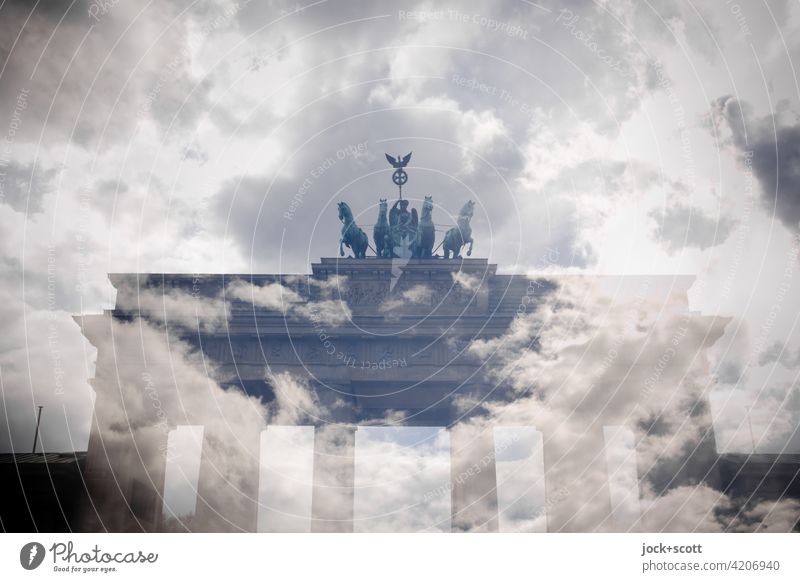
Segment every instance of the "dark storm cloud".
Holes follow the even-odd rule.
[[[97,182],[94,187],[94,195],[87,197],[89,204],[93,207],[97,209],[106,220],[110,221],[116,205],[120,201],[118,197],[125,196],[129,189],[128,185],[121,181],[110,179],[104,179]]]
[[[722,96],[712,103],[711,122],[723,122],[730,131],[732,144],[737,148],[746,171],[752,171],[760,183],[763,203],[768,212],[774,212],[780,221],[788,227],[796,229],[800,221],[800,126],[796,121],[786,122],[779,113],[759,118],[754,117],[751,106],[730,96]]]
[[[92,0],[77,0],[68,2],[64,2],[60,0],[41,0],[37,2],[31,2],[27,0],[15,0],[4,4],[26,13],[33,12],[35,6],[35,11],[51,20],[58,21],[62,19],[67,22],[85,21],[91,1]]]
[[[0,165],[0,203],[7,204],[16,211],[31,214],[41,213],[43,209],[43,197],[53,190],[53,182],[59,170],[53,168],[43,170],[33,164],[21,164],[11,160],[7,165]]]
[[[790,369],[794,369],[800,366],[800,350],[793,350],[783,342],[779,341],[772,344],[762,351],[759,355],[758,366],[765,366],[777,362]]]
[[[657,222],[654,232],[655,237],[671,254],[687,247],[703,250],[723,243],[729,236],[734,226],[734,221],[726,217],[715,218],[706,214],[702,209],[685,205],[679,204],[666,208],[661,208],[654,211],[649,215]]]
[[[183,145],[181,156],[183,160],[193,160],[202,165],[208,161],[208,152],[203,149],[196,144],[190,144],[192,143]]]
[[[138,120],[152,116],[163,128],[175,121],[180,127],[190,124],[204,107],[208,85],[203,83],[196,87],[189,70],[187,42],[187,24],[194,13],[183,11],[188,7],[210,11],[205,3],[195,5],[187,1],[152,4],[140,13],[141,8],[125,2],[95,4],[105,7],[95,18],[90,15],[88,2],[74,3],[65,15],[68,5],[49,2],[34,9],[18,4],[4,4],[0,11],[0,61],[5,63],[0,90],[0,100],[13,103],[20,91],[28,92],[28,106],[16,141],[37,141],[42,134],[59,141],[68,139],[88,147],[97,145],[96,141],[103,133],[109,144],[128,137]]]
[[[670,0],[657,0],[640,3],[634,3],[632,7],[639,28],[633,30],[635,34],[642,30],[646,30],[648,34],[667,44],[672,45],[682,36],[692,49],[692,55],[699,55],[712,63],[719,58],[717,44],[721,36],[718,21],[719,12],[713,4],[694,3],[690,5]]]
[[[725,361],[718,366],[716,373],[718,381],[723,384],[733,385],[738,383],[742,378],[744,371],[743,365],[737,362]]]
[[[281,249],[281,242],[284,234],[282,226],[282,216],[276,210],[268,211],[267,208],[281,208],[281,201],[288,209],[291,196],[292,184],[281,182],[275,185],[270,204],[264,204],[270,184],[266,177],[239,177],[228,181],[216,195],[214,205],[215,229],[236,243],[241,254],[252,258],[256,264],[253,268],[255,272],[259,272],[261,257],[265,261],[280,255],[287,263],[302,265],[305,261],[305,250],[291,245]]]

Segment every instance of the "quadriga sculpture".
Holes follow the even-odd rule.
[[[387,215],[388,209],[388,203],[386,198],[381,198],[379,202],[379,207],[378,220],[373,229],[373,238],[375,245],[376,256],[380,258],[392,258],[392,250],[390,226]]]
[[[355,223],[351,209],[344,201],[338,203],[339,217],[343,224],[341,231],[340,242],[340,256],[345,256],[343,245],[345,245],[351,249],[356,258],[365,258],[368,245],[368,239],[366,233],[359,227]]]
[[[461,251],[464,245],[469,245],[466,255],[471,256],[473,244],[471,232],[470,221],[474,212],[474,201],[470,200],[461,208],[457,221],[457,225],[447,231],[443,243],[444,258],[461,258]]]
[[[432,218],[433,204],[432,196],[426,196],[422,207],[421,216],[418,223],[414,242],[412,246],[412,258],[421,259],[428,259],[432,258],[432,252],[435,240],[435,226]]]

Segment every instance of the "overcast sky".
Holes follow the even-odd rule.
[[[713,403],[719,447],[729,450],[799,451],[797,374],[800,369],[798,227],[800,220],[800,87],[793,57],[800,54],[800,6],[797,2],[527,1],[452,3],[194,1],[196,2],[48,1],[0,4],[0,322],[0,370],[3,422],[0,451],[30,448],[37,404],[46,406],[42,437],[47,450],[86,449],[92,401],[93,352],[71,316],[109,309],[116,299],[107,272],[308,272],[310,262],[338,252],[337,200],[347,200],[362,227],[374,223],[378,198],[396,196],[384,155],[413,153],[405,195],[413,200],[433,195],[435,223],[447,225],[467,198],[476,200],[473,256],[489,258],[503,272],[580,272],[588,274],[692,274],[698,278],[690,293],[694,310],[733,317],[716,349]]]

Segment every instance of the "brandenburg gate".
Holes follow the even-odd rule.
[[[521,316],[535,313],[571,276],[503,274],[485,259],[471,257],[472,235],[469,224],[474,204],[467,202],[441,244],[445,256],[436,256],[432,198],[424,199],[421,216],[402,197],[390,208],[384,199],[371,241],[357,225],[346,202],[339,203],[342,257],[323,258],[302,274],[111,274],[110,279],[117,291],[116,308],[101,314],[76,317],[86,337],[97,349],[95,415],[84,474],[89,492],[84,526],[87,531],[160,531],[166,528],[163,509],[168,434],[181,425],[206,421],[197,479],[196,508],[189,529],[196,531],[256,531],[259,506],[259,442],[265,422],[314,426],[310,531],[354,531],[356,434],[360,427],[440,427],[449,432],[450,482],[443,491],[449,499],[451,532],[496,531],[502,529],[499,519],[496,426],[481,425],[486,403],[509,402],[520,397],[492,366],[492,357],[469,349],[474,343],[502,340]],[[597,413],[579,435],[542,434],[543,474],[519,474],[515,478],[541,487],[547,498],[539,514],[548,531],[613,530],[627,527],[613,521],[612,498],[607,482],[585,480],[583,474],[609,474],[603,429],[622,422],[601,413],[615,397],[598,385],[584,388]],[[279,415],[254,423],[246,411],[234,419],[224,413],[228,397],[238,393],[269,408],[286,399],[275,378],[294,378],[309,389],[316,413],[303,416]],[[692,278],[649,277],[649,289],[663,288],[664,304],[707,330],[701,345],[685,347],[700,352],[720,337],[722,325],[689,311],[686,295]],[[181,319],[214,302],[223,304],[224,321],[217,325],[180,325]],[[181,352],[155,367],[145,348],[156,339],[181,342]],[[196,383],[171,398],[166,387],[181,382],[178,356],[199,366]],[[407,158],[391,158],[398,186],[402,188]],[[210,369],[223,391],[207,393],[201,379]],[[629,289],[639,285],[638,278],[616,278]],[[631,364],[649,370],[656,363],[644,360]],[[280,295],[278,302],[258,296],[268,291]],[[247,287],[252,294],[234,293],[230,289]],[[206,422],[219,409],[220,423]],[[187,401],[192,392],[201,403]],[[141,328],[156,323],[156,332]],[[573,519],[581,507],[580,525]]]

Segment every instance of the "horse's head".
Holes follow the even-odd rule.
[[[338,216],[340,220],[344,222],[347,221],[352,220],[352,213],[349,207],[346,202],[342,201],[338,203]]]
[[[432,196],[425,196],[422,208],[422,216],[431,216],[432,212],[434,206]]]
[[[471,219],[474,213],[474,207],[475,203],[470,199],[462,208],[459,214],[459,218],[467,219]]]
[[[386,198],[380,198],[379,201],[379,213],[382,214],[386,213],[388,207],[388,203]]]

